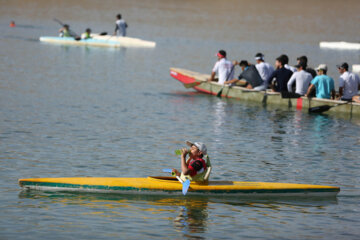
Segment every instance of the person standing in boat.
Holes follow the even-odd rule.
[[[236,78],[231,80],[226,81],[225,84],[235,85],[237,82],[240,82],[240,84],[243,79],[247,82],[246,83],[245,87],[249,89],[253,89],[255,87],[260,86],[263,82],[255,66],[254,65],[250,65],[247,60],[243,60],[239,63],[235,61],[234,64],[235,65],[239,64],[242,70],[242,73],[238,76],[237,80]]]
[[[218,74],[218,83],[223,84],[229,79],[233,79],[234,76],[233,65],[230,61],[226,59],[226,51],[222,50],[221,50],[215,55],[218,57],[218,61],[215,64],[212,70],[211,76],[208,80],[209,82],[215,80],[215,75]]]
[[[306,94],[304,95],[307,97],[311,97],[311,93],[315,88],[316,92],[316,98],[329,99],[335,99],[335,91],[334,80],[330,77],[326,75],[327,73],[327,68],[326,64],[321,64],[316,68],[317,74],[317,76],[313,79],[312,80],[310,86],[309,86]]]
[[[352,101],[352,98],[357,94],[360,89],[360,80],[359,76],[353,73],[348,71],[348,64],[345,62],[337,66],[338,70],[341,75],[340,74],[339,83],[339,90],[340,100],[348,101]]]
[[[119,33],[119,36],[124,36],[122,37],[126,36],[126,30],[128,26],[128,24],[124,21],[126,20],[122,19],[122,15],[120,14],[119,13],[116,17],[117,19],[115,23],[115,26],[114,35],[118,35],[116,34]]]
[[[293,92],[292,89],[294,82],[296,86],[295,94],[295,97],[300,97],[305,95],[306,94],[310,84],[311,80],[313,79],[311,74],[305,71],[304,68],[305,68],[304,65],[300,64],[298,64],[294,67],[296,67],[297,71],[293,73],[287,84],[288,92],[291,93]]]
[[[255,66],[263,81],[262,85],[259,86],[253,89],[257,90],[262,91],[267,89],[268,85],[267,80],[274,71],[274,68],[269,63],[265,62],[264,57],[265,56],[261,53],[257,53],[255,56],[256,64]]]
[[[207,171],[209,166],[210,168],[210,163],[207,154],[207,149],[204,143],[198,142],[191,143],[193,142],[186,141],[186,144],[192,148],[189,149],[185,148],[181,149],[181,173],[176,169],[172,169],[172,171],[175,175],[180,177],[184,181],[188,180],[187,179],[195,181],[202,181],[207,180],[208,176],[206,176]],[[205,155],[207,159],[207,163],[204,159]],[[189,155],[188,159],[186,160],[187,155]]]

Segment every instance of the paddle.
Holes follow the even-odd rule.
[[[185,88],[192,88],[196,86],[201,84],[201,82],[195,82],[191,83],[185,83],[183,84]]]
[[[222,92],[225,86],[225,83],[217,94],[216,96],[219,97],[221,97]],[[228,79],[232,73],[234,69],[235,65],[233,65],[230,72],[227,77],[226,80],[227,82],[228,80]]]
[[[81,37],[78,37],[80,36],[73,31],[72,30],[71,31],[69,27],[69,31],[72,36],[73,36],[76,41],[80,41],[81,39]],[[66,25],[65,24],[56,18],[53,18],[54,21],[58,23],[62,26]]]
[[[186,194],[188,191],[190,185],[190,181],[188,178],[185,182],[181,180],[182,179],[178,176],[176,176],[176,177],[181,184],[182,182],[182,191],[183,195],[187,195]],[[172,169],[163,169],[163,172],[172,173],[172,175],[174,175],[172,171]]]
[[[308,112],[311,113],[322,113],[326,111],[327,111],[333,107],[335,107],[341,105],[348,104],[348,102],[344,103],[341,103],[333,105],[334,106],[325,105],[309,108]]]

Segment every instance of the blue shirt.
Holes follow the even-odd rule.
[[[318,98],[322,98],[329,99],[331,98],[331,94],[330,96],[332,90],[335,90],[334,84],[334,80],[330,77],[326,75],[318,75],[311,81],[311,85],[312,83],[316,88],[316,97]]]

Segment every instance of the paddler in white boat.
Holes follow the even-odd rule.
[[[69,28],[70,30],[70,26],[68,24],[64,24],[62,28],[59,29],[59,34],[60,32],[59,36],[62,37],[76,37],[71,34]]]
[[[209,82],[211,81],[215,81],[215,75],[218,74],[218,83],[223,84],[224,84],[226,80],[233,79],[234,75],[234,67],[231,61],[227,60],[226,55],[226,51],[222,50],[219,50],[219,51],[216,55],[218,59],[218,60],[215,64],[212,70],[211,76],[208,80]]]
[[[85,33],[81,35],[83,36],[82,39],[91,39],[92,38],[91,35],[91,29],[89,28],[88,27],[85,31]]]
[[[172,169],[172,171],[175,175],[180,177],[184,182],[188,179],[191,181],[207,181],[211,170],[211,164],[209,158],[207,154],[207,149],[204,143],[198,142],[191,143],[193,142],[186,141],[186,144],[191,147],[190,149],[184,148],[181,149],[181,173],[176,169]],[[189,155],[187,161],[186,159],[187,155]]]

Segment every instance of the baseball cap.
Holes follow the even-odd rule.
[[[339,64],[341,65],[336,65],[337,68],[342,68],[348,70],[348,66],[349,67],[347,63],[345,62],[343,63]]]
[[[316,68],[317,72],[319,70],[323,70],[327,71],[327,65],[325,64],[321,64]]]
[[[186,141],[186,144],[191,147],[191,146],[195,145],[205,156],[207,153],[207,149],[204,143],[200,142],[195,142],[193,143],[189,141]]]
[[[221,57],[226,57],[226,51],[222,50],[218,50],[220,51],[216,54],[216,56]]]

